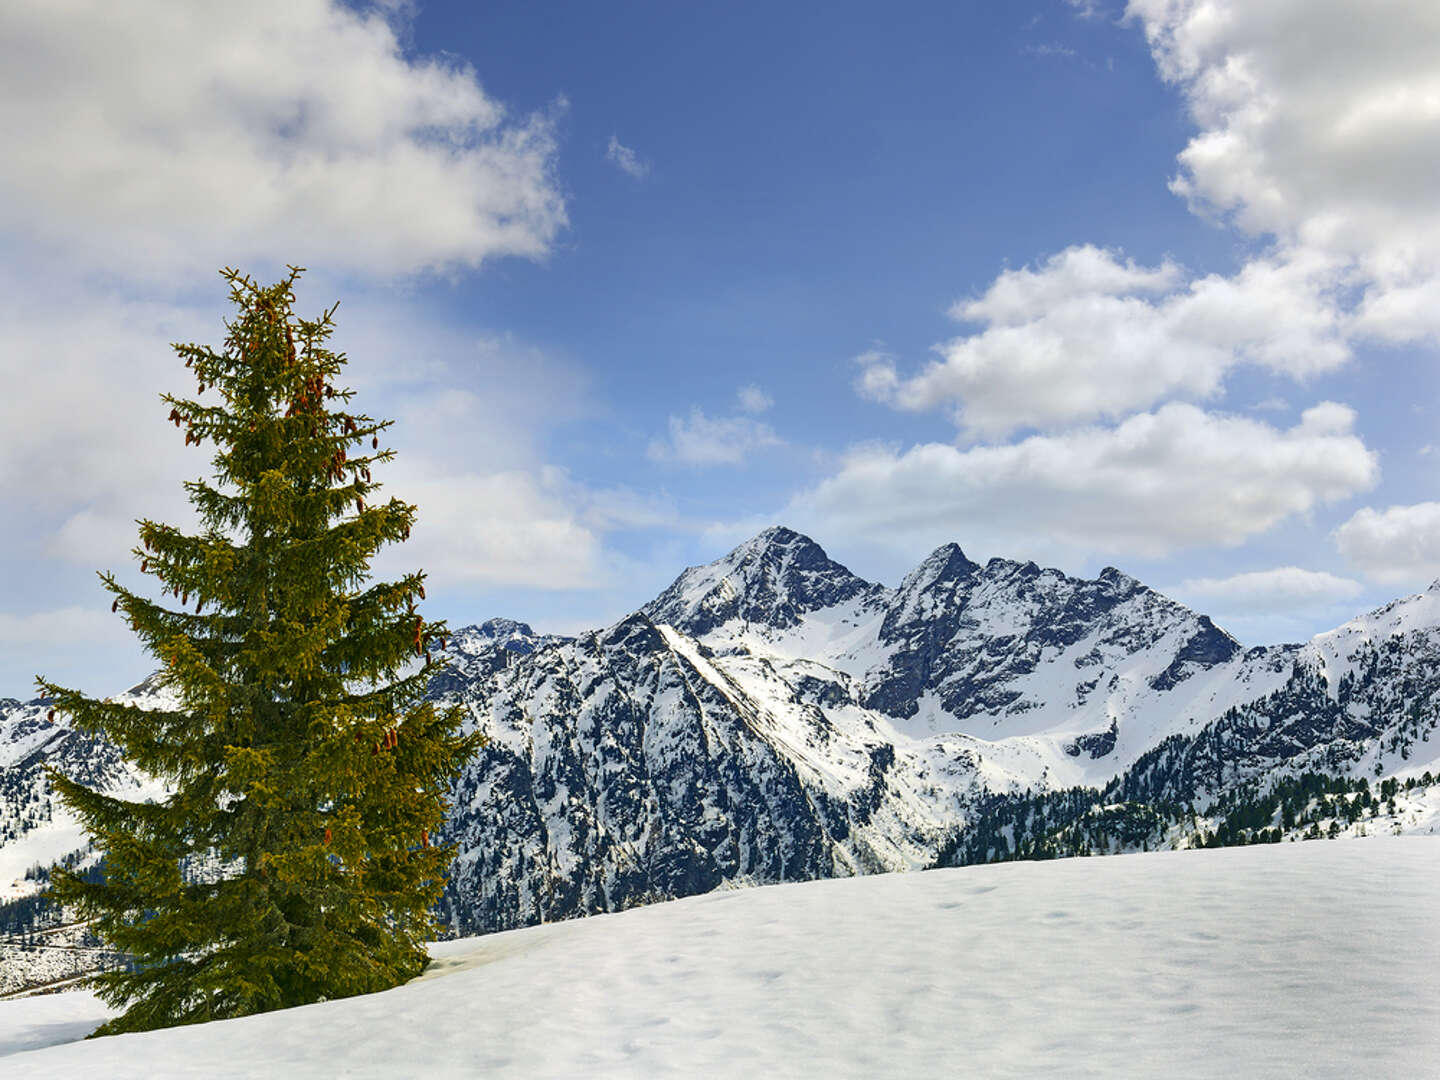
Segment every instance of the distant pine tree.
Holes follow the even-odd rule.
[[[292,316],[297,267],[284,281],[264,288],[232,269],[223,272],[237,310],[222,348],[175,345],[211,404],[164,396],[187,445],[213,443],[215,481],[185,484],[204,526],[199,536],[145,519],[134,555],[176,603],[156,603],[100,575],[136,635],[162,663],[161,682],[176,700],[173,710],[144,710],[37,681],[45,694],[80,727],[111,739],[140,769],[166,782],[173,794],[156,804],[110,798],[54,773],[51,780],[106,854],[103,882],[57,870],[51,889],[59,900],[95,925],[103,940],[134,958],[134,969],[99,976],[99,995],[126,1010],[95,1033],[107,1034],[231,1017],[393,987],[422,971],[433,906],[453,850],[429,842],[443,822],[449,782],[477,747],[476,737],[461,735],[458,711],[437,712],[422,696],[433,669],[427,649],[445,630],[415,613],[425,575],[415,572],[393,583],[370,583],[367,564],[380,548],[408,537],[417,508],[394,499],[366,506],[377,487],[370,469],[394,456],[377,438],[390,423],[345,411],[353,393],[334,385],[346,358],[325,348],[335,308],[310,321]]]

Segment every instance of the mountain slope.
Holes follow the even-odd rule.
[[[994,807],[993,797],[1119,780],[1150,797],[1202,801],[1272,772],[1326,767],[1349,775],[1383,758],[1391,772],[1406,762],[1382,747],[1429,722],[1440,695],[1433,659],[1440,618],[1422,597],[1410,602],[1400,623],[1374,615],[1308,645],[1242,651],[1211,622],[1111,568],[1092,582],[998,558],[981,567],[952,544],[938,550],[893,590],[865,582],[831,560],[809,539],[779,527],[766,531],[714,563],[685,571],[658,599],[607,631],[543,645],[505,667],[493,662],[458,692],[493,742],[459,784],[453,832],[462,852],[446,901],[446,915],[460,929],[505,927],[741,884],[928,866],[954,833]],[[1343,706],[1302,693],[1311,664],[1339,672],[1342,663],[1332,639],[1354,642],[1343,663],[1369,675]],[[1397,725],[1377,722],[1381,699],[1406,703]],[[1241,718],[1266,709],[1289,712],[1264,730]],[[1390,659],[1366,667],[1366,648]],[[1404,827],[1429,828],[1424,814]]]
[[[894,588],[863,581],[793,530],[773,527],[709,565],[688,569],[659,597],[611,627],[573,638],[537,635],[523,623],[500,619],[455,632],[449,666],[430,689],[439,698],[461,701],[490,742],[458,780],[447,835],[460,849],[441,912],[454,931],[505,929],[738,885],[926,867],[997,801],[1085,785],[1092,799],[1204,805],[1242,787],[1310,769],[1339,776],[1419,776],[1440,747],[1440,589],[1397,602],[1308,643],[1245,651],[1210,621],[1110,567],[1092,581],[1000,558],[978,565],[953,544],[938,549]],[[0,748],[16,763],[2,775],[18,795],[0,811],[13,826],[12,853],[46,835],[44,851],[63,846],[49,806],[39,764],[70,742],[34,743],[41,707],[32,704],[0,718]],[[113,760],[96,783],[140,783]],[[75,751],[103,765],[106,751],[75,741]],[[1428,829],[1426,812],[1395,823]],[[1164,843],[1190,842],[1173,830]]]

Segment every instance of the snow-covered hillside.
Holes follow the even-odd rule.
[[[1000,865],[717,893],[633,911],[440,944],[437,962],[423,978],[391,992],[225,1022],[76,1043],[105,1013],[88,993],[0,1002],[0,1072],[7,1076],[61,1078],[284,1077],[799,1077],[1338,1078],[1440,1074],[1440,840],[1403,837]]]

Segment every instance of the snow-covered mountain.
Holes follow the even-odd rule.
[[[0,699],[0,903],[31,892],[34,884],[24,876],[85,847],[84,831],[54,798],[44,770],[49,765],[86,784],[132,799],[163,794],[163,789],[138,774],[125,762],[116,747],[91,735],[72,729],[63,717],[51,719],[48,702]],[[149,679],[115,699],[142,702],[161,700],[155,687]]]
[[[829,876],[927,866],[950,836],[1000,793],[1125,781],[1193,799],[1284,769],[1318,768],[1343,774],[1392,775],[1429,760],[1440,695],[1440,590],[1396,604],[1300,646],[1243,650],[1212,622],[1111,568],[1092,581],[997,558],[978,566],[952,544],[939,549],[893,589],[861,580],[794,531],[773,527],[711,564],[687,570],[658,598],[615,626],[571,640],[552,639],[505,663],[481,653],[463,661],[479,674],[457,690],[491,743],[458,784],[452,831],[462,851],[445,902],[457,928],[501,928],[707,890],[723,884]],[[1432,827],[1426,813],[1407,827]]]
[[[1211,621],[1110,567],[1092,581],[1000,558],[978,565],[953,544],[938,549],[894,588],[861,580],[798,532],[772,527],[709,565],[688,569],[660,596],[613,626],[573,638],[539,636],[523,623],[496,619],[453,635],[449,668],[431,687],[435,696],[462,702],[490,741],[458,780],[449,833],[461,849],[443,905],[454,930],[495,930],[731,886],[924,867],[999,795],[1108,784],[1123,797],[1205,801],[1239,784],[1304,768],[1357,776],[1420,775],[1440,748],[1430,737],[1440,717],[1440,587],[1388,606],[1304,644],[1244,650]],[[40,707],[15,707],[0,720],[0,748],[34,738]],[[46,798],[37,758],[1,750],[30,801]],[[12,834],[56,830],[35,811]],[[1405,827],[1429,828],[1434,822],[1423,813]],[[5,822],[24,817],[7,803]]]

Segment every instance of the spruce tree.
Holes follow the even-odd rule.
[[[42,690],[78,727],[103,735],[171,793],[160,802],[125,802],[54,774],[52,782],[105,854],[102,881],[60,870],[52,894],[135,964],[98,977],[99,995],[126,1010],[95,1033],[106,1034],[230,1017],[389,988],[419,973],[451,849],[430,841],[443,822],[450,782],[478,744],[460,731],[460,710],[436,710],[423,696],[434,669],[429,650],[446,632],[416,613],[425,575],[373,583],[367,565],[379,549],[408,537],[417,509],[397,499],[376,501],[372,468],[394,456],[379,438],[390,423],[348,411],[353,392],[335,386],[346,357],[327,349],[335,307],[310,321],[292,315],[297,267],[283,281],[265,288],[234,270],[223,271],[236,309],[222,347],[173,346],[200,384],[195,400],[162,395],[187,445],[214,446],[214,478],[185,484],[203,527],[195,536],[149,520],[139,520],[139,570],[158,581],[159,602],[100,574],[118,612],[161,666],[159,679],[170,706],[152,709],[101,700],[37,679]]]

